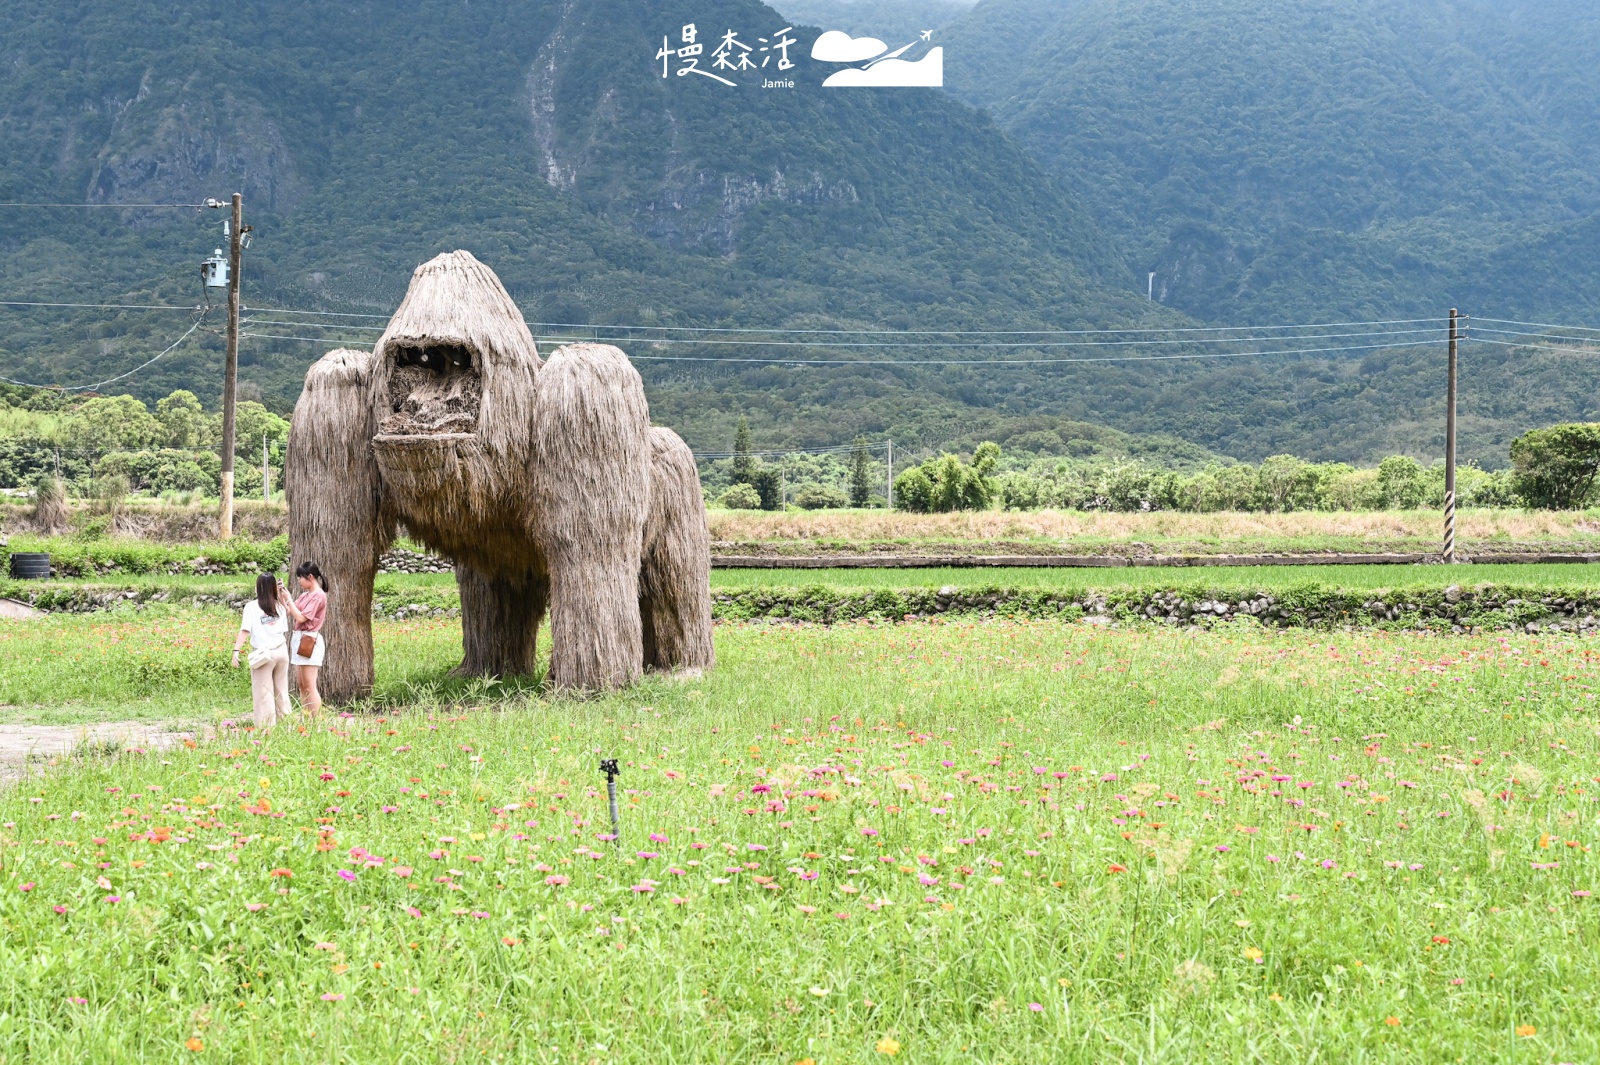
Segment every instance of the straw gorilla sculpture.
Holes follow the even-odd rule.
[[[532,673],[538,630],[547,611],[551,622],[551,681],[556,687],[593,690],[619,687],[637,680],[642,669],[697,670],[712,666],[708,535],[697,469],[690,451],[670,429],[652,428],[640,378],[621,350],[603,344],[560,347],[543,363],[516,306],[492,271],[463,250],[420,265],[404,299],[372,353],[338,349],[311,367],[294,413],[286,472],[293,560],[315,559],[330,579],[327,662],[319,685],[327,700],[346,701],[369,693],[373,682],[371,601],[378,560],[399,526],[454,563],[460,591],[465,675],[506,676]]]

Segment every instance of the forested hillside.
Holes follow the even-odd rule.
[[[1600,261],[1593,238],[1600,198],[1600,10],[1575,0],[1242,0],[1221,4],[1202,0],[985,0],[946,31],[952,92],[985,107],[1069,183],[1141,276],[1154,271],[1157,298],[1207,320],[1259,322],[1433,313],[1455,301],[1480,313],[1591,317],[1600,301]]]
[[[1172,190],[1140,200],[1144,170],[1104,153],[1091,169],[1049,149],[1047,116],[989,101],[1001,121],[936,89],[823,90],[817,64],[797,66],[793,91],[661,74],[660,43],[694,21],[708,42],[730,27],[750,39],[800,21],[751,0],[497,0],[493,2],[249,0],[227,6],[128,0],[0,0],[0,201],[74,204],[191,203],[242,188],[255,235],[244,272],[250,319],[241,356],[242,393],[286,413],[308,363],[334,342],[369,345],[383,319],[309,317],[304,310],[381,316],[394,307],[416,263],[461,246],[493,265],[532,322],[637,327],[623,345],[639,359],[656,417],[703,449],[727,448],[737,416],[748,413],[760,447],[836,444],[864,434],[915,448],[1048,431],[1068,421],[1110,425],[1252,460],[1281,452],[1360,463],[1396,451],[1431,460],[1441,443],[1441,350],[1348,350],[1250,359],[1046,364],[1045,359],[1215,352],[1201,343],[1104,351],[941,336],[888,350],[818,345],[818,333],[771,334],[758,346],[653,331],[658,326],[782,329],[1017,330],[1187,326],[1228,315],[1329,320],[1400,306],[1443,311],[1391,278],[1392,301],[1362,295],[1371,234],[1311,228],[1298,248],[1307,269],[1355,279],[1348,288],[1263,274],[1266,252],[1250,261],[1251,292],[1283,295],[1279,304],[1145,299],[1143,267],[1173,239],[1133,223],[1161,204],[1218,198],[1206,222],[1230,247],[1273,206],[1266,177],[1242,208],[1226,195],[1240,183],[1187,163],[1188,201]],[[0,301],[176,307],[172,310],[0,306],[0,378],[85,385],[133,371],[184,333],[200,300],[197,263],[221,241],[218,212],[0,209]],[[1592,180],[1549,133],[1551,169],[1531,172],[1502,151],[1494,171],[1519,174],[1526,213],[1550,221],[1523,226],[1482,175],[1440,187],[1448,216],[1382,222],[1387,241],[1435,231],[1470,234],[1474,255],[1498,249],[1516,277],[1481,276],[1483,297],[1524,306],[1518,293],[1567,291],[1568,308],[1593,284],[1593,270],[1549,282],[1551,257],[1593,255],[1580,227]],[[1478,349],[1463,365],[1463,454],[1498,466],[1510,437],[1535,424],[1593,417],[1594,373],[1570,358]],[[214,405],[222,374],[216,313],[170,355],[104,388],[152,401],[184,387]],[[1345,175],[1372,147],[1355,137],[1305,164],[1343,188],[1304,223],[1337,228],[1360,216],[1363,180]],[[1050,36],[1019,0],[992,0],[964,16],[1016,27],[1017,43],[992,61],[1026,75],[1030,42]],[[1546,125],[1574,142],[1587,127],[1576,43],[1566,52],[1574,81],[1549,80]],[[1169,137],[1163,127],[1124,123],[1119,111],[1095,136]],[[860,0],[862,18],[905,17],[906,5]],[[1100,10],[1109,35],[1122,12],[1155,18],[1139,3]],[[803,54],[817,30],[795,30]],[[1289,20],[1285,37],[1316,29]],[[1125,33],[1155,32],[1135,18]]]

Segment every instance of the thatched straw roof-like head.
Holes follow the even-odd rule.
[[[540,362],[535,344],[519,310],[494,272],[465,250],[441,254],[416,269],[404,299],[374,349],[373,398],[379,423],[389,414],[389,381],[398,359],[415,352],[440,349],[455,353],[465,349],[473,369],[482,377],[476,433],[491,450],[505,454],[526,440],[535,398],[534,381]]]

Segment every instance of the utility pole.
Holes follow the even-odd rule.
[[[893,510],[894,506],[893,491],[893,446],[892,439],[888,439],[887,451],[886,500],[887,509]]]
[[[221,506],[218,538],[225,540],[232,537],[234,503],[235,433],[242,246],[242,195],[235,192],[232,196],[229,232],[229,266],[228,309],[223,406],[221,481]]]
[[[1449,314],[1445,487],[1444,509],[1445,529],[1442,559],[1446,564],[1456,563],[1455,544],[1456,478],[1456,445],[1457,425],[1456,421],[1459,320],[1458,309],[1452,308]]]
[[[270,463],[268,441],[268,436],[264,432],[262,444],[263,501],[270,504],[272,492],[270,478]]]

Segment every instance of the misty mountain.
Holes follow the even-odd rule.
[[[1434,314],[1455,302],[1485,314],[1584,316],[1600,301],[1600,262],[1587,239],[1600,206],[1600,15],[1592,4],[1511,0],[1078,0],[986,0],[947,29],[951,91],[989,111],[1069,184],[1140,276],[1153,271],[1158,299],[1207,320],[1264,322]]]
[[[1046,363],[1075,351],[1029,347],[830,347],[815,333],[770,334],[758,345],[654,328],[1018,330],[1185,326],[1197,317],[1304,310],[1308,321],[1375,306],[1429,305],[1378,239],[1418,246],[1422,232],[1467,242],[1427,270],[1468,274],[1473,253],[1507,264],[1491,296],[1554,292],[1579,300],[1595,275],[1578,272],[1558,291],[1545,258],[1589,253],[1589,180],[1566,147],[1586,130],[1580,44],[1539,89],[1555,187],[1508,155],[1468,177],[1441,170],[1431,198],[1395,177],[1390,213],[1358,227],[1367,185],[1340,168],[1397,167],[1353,138],[1292,172],[1298,181],[1329,173],[1326,196],[1217,170],[1193,143],[1180,179],[1143,192],[1168,149],[1115,147],[1132,135],[1189,143],[1145,112],[1102,111],[1092,166],[1062,147],[1030,49],[1053,33],[1020,1],[989,0],[947,29],[967,33],[980,14],[1016,38],[981,86],[953,67],[954,88],[989,111],[935,89],[824,90],[819,63],[798,63],[771,89],[776,31],[801,20],[750,0],[448,0],[244,1],[226,7],[133,0],[0,0],[0,202],[190,204],[242,188],[255,239],[244,272],[249,319],[240,358],[244,391],[286,411],[310,362],[333,344],[370,345],[417,264],[442,250],[465,247],[494,267],[549,345],[616,326],[645,378],[656,421],[679,428],[696,448],[726,449],[737,416],[749,414],[760,446],[812,446],[891,434],[902,448],[1044,432],[1073,421],[1106,424],[1253,460],[1277,452],[1361,461],[1399,449],[1430,458],[1441,434],[1439,348],[1232,360]],[[78,385],[134,370],[187,330],[200,292],[197,263],[222,241],[217,211],[0,208],[0,300],[127,307],[0,307],[0,377]],[[1463,454],[1502,464],[1506,439],[1534,423],[1590,415],[1596,375],[1562,358],[1499,353],[1463,364]],[[216,311],[169,355],[110,387],[153,399],[184,386],[214,403],[222,373]],[[734,31],[758,58],[736,86],[678,71],[684,26],[708,52]],[[1210,305],[1169,277],[1163,304],[1145,301],[1145,270],[1189,255],[1202,277],[1236,268],[1246,278],[1205,282],[1230,298]],[[1106,63],[1154,33],[1154,8],[1082,4],[1100,12]],[[1522,198],[1499,196],[1501,173],[1520,175]],[[793,50],[803,56],[817,30],[796,29]],[[1060,40],[1063,65],[1091,61]],[[1348,117],[1363,138],[1375,118]],[[1284,36],[1317,29],[1290,19]],[[1268,224],[1272,210],[1300,221]]]

